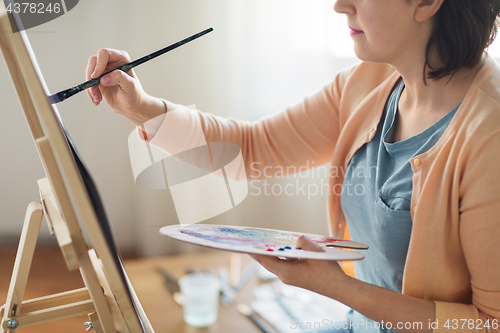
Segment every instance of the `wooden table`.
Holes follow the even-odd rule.
[[[240,303],[248,303],[253,297],[253,287],[258,283],[258,279],[255,275],[240,291],[235,302],[229,306],[219,305],[219,314],[218,321],[210,327],[202,329],[192,328],[183,322],[182,307],[175,302],[168,291],[164,286],[163,279],[156,271],[157,266],[164,267],[177,277],[182,276],[188,267],[194,267],[203,270],[207,265],[215,269],[222,266],[228,267],[231,253],[220,251],[210,250],[206,253],[164,257],[160,258],[133,260],[124,262],[125,269],[151,323],[157,333],[203,332],[232,333],[237,332],[254,333],[261,332],[252,322],[237,311],[236,305]],[[249,255],[243,255],[243,269],[250,260]]]
[[[236,301],[229,307],[219,305],[219,315],[217,323],[206,329],[197,329],[190,327],[183,322],[182,307],[174,302],[170,294],[164,286],[162,277],[155,271],[158,266],[162,266],[178,277],[182,276],[189,267],[201,269],[210,266],[215,269],[222,266],[227,268],[229,264],[230,253],[221,251],[210,250],[205,253],[186,255],[176,255],[147,259],[126,260],[124,264],[128,275],[141,302],[154,328],[157,333],[170,333],[187,332],[191,333],[212,332],[222,333],[227,332],[234,332],[255,333],[260,332],[249,319],[238,313],[235,306],[239,303],[248,303],[253,297],[252,292],[259,279],[255,276],[239,293]],[[28,281],[25,297],[27,299],[83,287],[83,282],[78,271],[69,272],[66,268],[60,250],[57,246],[37,246]],[[88,320],[87,316],[80,316],[59,321],[20,329],[15,332],[22,333],[52,333],[85,332],[84,322]],[[17,247],[17,244],[8,245],[0,244],[0,307],[5,301]],[[243,255],[242,268],[246,267],[246,263],[250,261],[250,256]]]

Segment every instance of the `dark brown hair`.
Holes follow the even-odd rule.
[[[500,0],[444,0],[442,5],[435,17],[434,28],[426,48],[425,55],[424,78],[436,79],[440,79],[453,74],[461,68],[472,68],[480,62],[482,56],[483,50],[491,44],[496,36],[498,23],[497,19],[500,9]],[[432,52],[435,52],[444,65],[438,68],[434,68],[428,61]]]

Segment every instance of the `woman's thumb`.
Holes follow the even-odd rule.
[[[297,240],[297,247],[301,248],[304,250],[308,251],[321,252],[325,252],[323,248],[317,244],[310,240],[310,239],[303,235],[301,235]]]

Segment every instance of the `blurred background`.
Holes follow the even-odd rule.
[[[84,82],[87,59],[103,47],[127,50],[133,60],[212,26],[215,32],[135,69],[147,93],[184,105],[195,105],[200,111],[250,121],[278,112],[314,93],[330,82],[340,70],[356,63],[345,17],[333,11],[333,0],[162,0],[84,0],[62,17],[26,31],[50,91],[54,93]],[[172,253],[199,251],[197,247],[177,242],[161,236],[158,231],[161,226],[179,223],[169,191],[148,190],[138,187],[134,182],[128,154],[127,137],[134,127],[103,104],[95,108],[84,92],[58,105],[66,127],[97,183],[121,251],[136,256],[151,256]],[[37,180],[45,176],[30,133],[3,59],[0,63],[0,214],[0,244],[16,243],[19,238],[26,208],[29,202],[39,200]],[[204,222],[209,223],[265,227],[314,233],[327,234],[326,197],[327,168],[319,166],[314,171],[268,182],[266,192],[263,183],[251,183],[249,196],[237,208]],[[305,183],[305,194],[299,191],[291,196],[271,190],[273,184],[289,184],[295,189]],[[44,224],[40,242],[55,243]]]

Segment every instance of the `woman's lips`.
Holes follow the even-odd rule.
[[[350,28],[350,35],[352,36],[357,35],[363,33],[363,31],[354,29],[352,28]]]

